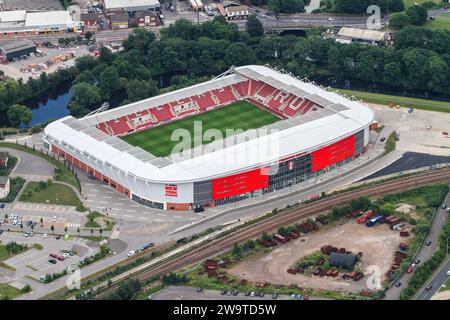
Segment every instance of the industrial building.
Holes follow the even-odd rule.
[[[104,2],[105,8],[108,15],[125,12],[132,16],[137,12],[150,10],[153,11],[160,11],[160,4],[158,0],[103,0]]]
[[[73,19],[69,11],[57,11],[35,12],[27,12],[23,10],[17,11],[8,11],[0,12],[0,38],[8,38],[18,36],[23,36],[50,33],[54,33],[77,32],[77,24]]]
[[[368,29],[364,29],[348,27],[342,27],[338,33],[336,38],[336,42],[347,44],[352,43],[359,43],[371,45],[378,45],[385,40],[386,34],[385,32],[374,30]]]
[[[27,39],[21,40],[12,40],[0,42],[0,60],[5,61],[12,61],[16,58],[18,58],[24,55],[28,55],[36,52],[36,45],[31,41]]]

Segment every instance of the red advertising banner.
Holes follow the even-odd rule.
[[[250,171],[243,173],[216,179],[212,181],[212,196],[213,200],[221,199],[223,198],[235,196],[267,187],[269,183],[268,168],[263,168]]]
[[[329,146],[323,148],[312,152],[312,172],[314,172],[341,161],[353,155],[355,150],[355,136],[350,136]]]
[[[178,196],[177,191],[177,185],[167,184],[165,186],[165,196],[173,197],[177,197]]]

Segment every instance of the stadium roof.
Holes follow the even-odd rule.
[[[321,87],[267,67],[253,65],[235,68],[234,74],[159,96],[77,120],[69,116],[51,123],[46,127],[45,132],[49,140],[56,139],[56,145],[63,142],[71,146],[96,160],[129,173],[137,178],[166,183],[179,183],[203,180],[253,169],[289,156],[314,150],[318,147],[338,141],[347,136],[358,132],[374,121],[373,111],[358,101],[354,101],[336,93],[327,91]],[[319,103],[325,109],[319,109],[319,113],[311,112],[297,118],[280,121],[269,127],[278,131],[266,135],[262,135],[216,150],[210,150],[190,159],[158,158],[137,147],[132,146],[116,137],[110,137],[93,126],[97,123],[142,110],[152,105],[157,106],[163,103],[180,99],[184,97],[236,82],[242,81],[246,76],[256,80],[260,79],[277,85],[284,90],[294,90]]]

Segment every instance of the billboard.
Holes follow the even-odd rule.
[[[265,168],[257,169],[243,173],[238,174],[212,180],[212,196],[213,200],[225,198],[239,195],[243,194],[268,187],[269,181],[268,171],[268,167]]]
[[[312,152],[312,172],[320,170],[328,166],[339,162],[349,157],[353,156],[355,149],[355,136],[350,136],[333,144]]]

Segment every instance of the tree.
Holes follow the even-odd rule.
[[[99,107],[101,100],[100,92],[98,88],[94,85],[85,82],[81,82],[74,85],[71,89],[71,98],[69,106],[73,115],[82,115],[88,112],[87,110],[95,109],[95,107]]]
[[[116,68],[113,66],[106,68],[101,74],[100,73],[98,86],[102,94],[102,95],[105,99],[109,99],[116,91],[122,88],[122,83]]]
[[[7,114],[9,124],[14,127],[17,127],[23,124],[27,126],[30,122],[32,118],[32,114],[31,110],[27,107],[23,105],[18,104],[14,104],[8,109]]]
[[[156,39],[154,33],[143,28],[135,28],[128,36],[123,42],[123,46],[125,50],[137,49],[143,54],[147,54],[149,45]]]
[[[241,43],[232,43],[228,48],[225,55],[225,61],[230,65],[234,65],[238,66],[250,64],[254,63],[256,59],[255,55],[252,49]]]
[[[254,14],[253,14],[249,16],[248,17],[246,24],[246,29],[248,33],[251,37],[262,37],[264,34],[264,29],[262,24]]]
[[[84,36],[87,41],[90,41],[93,37],[94,35],[95,34],[90,31],[87,31]]]
[[[147,80],[149,81],[141,80],[130,80],[125,86],[127,93],[128,100],[131,102],[137,101],[151,97],[157,94],[158,90],[157,83],[153,80]]]
[[[409,17],[411,19],[411,23],[415,25],[422,25],[426,23],[428,18],[428,12],[426,8],[420,5],[416,5],[409,7],[406,11],[406,13]]]
[[[240,256],[242,253],[242,247],[237,243],[235,243],[232,250],[232,254],[235,256]]]
[[[392,15],[389,22],[389,26],[394,29],[399,30],[411,24],[411,19],[407,14],[402,12],[403,13],[396,13]]]
[[[268,6],[270,10],[276,13],[292,13],[303,12],[304,10],[305,4],[304,0],[268,0]]]

